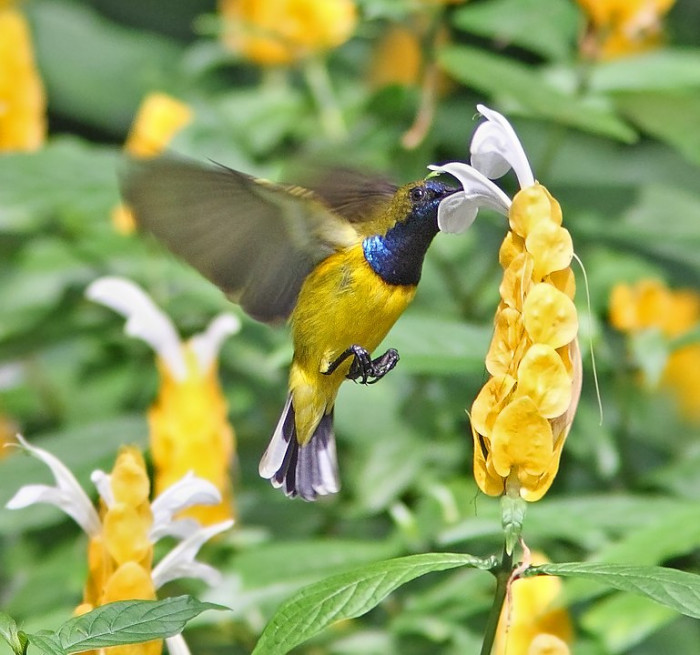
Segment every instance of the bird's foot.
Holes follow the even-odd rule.
[[[362,384],[374,384],[394,368],[399,360],[398,350],[392,348],[387,350],[384,354],[372,360],[369,352],[364,348],[358,345],[352,345],[332,362],[323,374],[329,375],[333,373],[343,361],[350,357],[354,357],[346,378]]]

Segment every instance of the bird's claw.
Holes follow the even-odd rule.
[[[398,350],[392,348],[387,350],[384,354],[372,360],[368,350],[358,345],[352,345],[330,364],[324,374],[331,375],[345,359],[352,356],[353,360],[346,378],[362,384],[374,384],[394,368],[399,360]]]

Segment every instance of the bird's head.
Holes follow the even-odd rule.
[[[387,231],[397,224],[406,224],[416,229],[430,231],[434,234],[438,231],[437,220],[437,212],[440,201],[460,190],[434,178],[429,178],[404,185],[397,190],[386,214],[386,227]]]

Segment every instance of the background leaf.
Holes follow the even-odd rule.
[[[591,580],[613,588],[642,595],[688,616],[700,619],[700,576],[683,571],[661,567],[632,566],[621,564],[575,563],[564,563],[560,564],[547,564],[531,568],[532,574],[542,573],[567,577],[579,577]]]
[[[281,606],[268,624],[254,650],[257,655],[285,654],[295,646],[305,641],[334,621],[360,616],[374,607],[392,591],[409,581],[430,572],[465,566],[487,569],[493,566],[493,562],[468,555],[452,554],[423,554],[379,562],[330,578],[301,590]]]

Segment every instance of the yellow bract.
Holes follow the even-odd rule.
[[[255,63],[262,65],[286,65],[303,59],[320,52],[339,46],[349,39],[354,31],[357,20],[356,4],[351,0],[220,0],[219,7],[224,22],[223,39],[226,46]]]
[[[477,483],[484,493],[498,496],[506,490],[517,490],[525,500],[534,501],[542,497],[551,484],[558,469],[561,452],[577,406],[580,389],[581,366],[577,343],[578,319],[573,300],[575,282],[569,265],[573,256],[573,247],[569,233],[561,226],[562,218],[560,206],[544,187],[537,183],[520,191],[514,198],[509,216],[511,228],[500,249],[499,258],[504,274],[500,289],[501,301],[496,314],[494,335],[486,359],[486,368],[492,376],[477,397],[471,409],[471,422],[475,445],[474,472]]]
[[[125,150],[131,155],[138,158],[148,158],[160,155],[177,133],[192,121],[193,113],[189,106],[174,98],[162,93],[151,93],[143,101],[138,110],[125,144]],[[131,234],[135,228],[135,222],[130,210],[120,203],[112,212],[111,217],[116,230],[122,234]]]
[[[613,288],[610,301],[610,321],[613,326],[624,332],[633,333],[648,329],[657,329],[668,338],[678,337],[700,324],[700,294],[692,289],[671,290],[658,280],[644,279],[635,285],[619,284]],[[681,412],[689,420],[700,423],[700,343],[691,343],[670,352],[661,380],[662,384],[673,391],[677,398]]]
[[[88,578],[84,592],[83,602],[76,610],[76,614],[82,614],[106,603],[122,600],[154,600],[156,596],[151,576],[153,550],[149,535],[152,524],[152,516],[149,501],[150,485],[141,453],[136,447],[123,447],[120,451],[110,479],[111,504],[101,504],[102,531],[90,539],[88,554]],[[158,655],[162,649],[162,642],[158,640],[144,644],[115,647],[109,650],[109,654],[128,655]],[[104,649],[90,652],[96,655],[105,653]]]
[[[155,470],[155,487],[158,494],[180,479],[190,471],[214,484],[223,496],[220,504],[209,506],[200,505],[189,509],[183,514],[196,518],[202,525],[209,525],[232,517],[232,493],[229,470],[234,450],[234,431],[227,418],[227,405],[218,379],[216,362],[208,370],[202,371],[196,358],[190,347],[186,343],[183,347],[187,366],[187,377],[181,381],[176,379],[162,362],[159,363],[161,382],[158,398],[149,411],[150,441]]]
[[[40,147],[45,140],[47,127],[45,92],[34,59],[30,33],[24,16],[17,10],[10,6],[0,9],[0,150],[21,151],[33,151]]]
[[[509,601],[505,604],[499,622],[493,651],[493,655],[569,655],[570,651],[567,644],[571,641],[572,633],[571,622],[566,609],[556,609],[556,604],[561,594],[562,580],[553,576],[538,576],[516,580],[512,585]],[[541,564],[549,561],[542,553],[532,552],[532,564]]]
[[[659,46],[663,33],[661,20],[674,4],[676,0],[576,0],[589,17],[592,36],[594,41],[592,54],[596,57],[609,59],[647,50]]]

